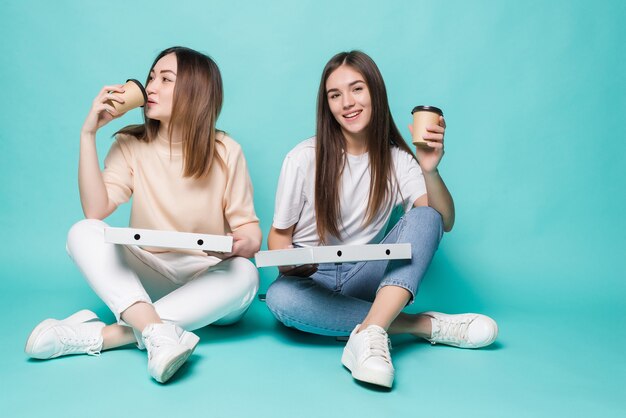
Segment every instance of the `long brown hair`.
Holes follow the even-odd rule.
[[[182,174],[186,177],[200,178],[209,172],[214,159],[220,157],[216,153],[216,139],[217,133],[215,125],[223,104],[223,86],[220,72],[216,63],[208,56],[188,48],[177,46],[163,50],[155,59],[150,69],[150,73],[160,58],[172,53],[176,55],[177,63],[177,75],[173,98],[172,113],[168,132],[171,137],[175,125],[181,130],[182,136],[184,169]],[[144,123],[139,125],[130,125],[115,133],[129,134],[143,141],[150,142],[156,139],[161,121],[147,118],[144,111]],[[146,85],[150,79],[148,75]]]
[[[402,137],[392,118],[384,82],[381,73],[372,59],[360,50],[335,54],[326,65],[323,71],[317,97],[316,158],[315,191],[315,206],[317,221],[317,231],[322,243],[327,242],[328,234],[341,239],[338,221],[340,214],[340,205],[339,192],[341,175],[346,161],[345,150],[346,142],[339,124],[331,112],[328,102],[326,87],[326,82],[331,73],[344,64],[351,67],[363,76],[371,97],[371,119],[366,132],[371,179],[365,225],[372,223],[378,211],[393,203],[392,189],[393,165],[390,147],[395,146],[416,157]]]

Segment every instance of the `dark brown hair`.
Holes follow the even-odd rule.
[[[315,196],[315,208],[317,220],[317,231],[321,241],[325,243],[329,234],[341,239],[340,227],[337,222],[340,217],[340,205],[339,192],[341,175],[346,162],[345,151],[346,142],[339,124],[329,108],[326,87],[327,78],[341,65],[348,65],[363,76],[371,97],[371,119],[366,132],[371,178],[367,212],[365,224],[372,222],[378,212],[393,203],[393,164],[390,147],[395,146],[416,157],[402,137],[393,120],[389,106],[384,82],[381,73],[372,59],[362,51],[351,51],[337,54],[327,63],[323,71],[318,92],[317,103]]]
[[[223,104],[223,89],[221,75],[217,64],[208,56],[188,48],[177,46],[163,50],[155,59],[150,69],[150,73],[161,58],[171,53],[175,54],[177,61],[177,72],[169,131],[170,138],[175,127],[179,128],[182,135],[184,169],[182,174],[186,177],[200,178],[208,173],[215,158],[220,158],[216,152],[216,137],[217,133],[215,125]],[[160,121],[147,118],[144,111],[144,124],[128,126],[115,133],[129,134],[143,141],[150,142],[156,139],[160,125]],[[146,85],[150,79],[148,75]]]

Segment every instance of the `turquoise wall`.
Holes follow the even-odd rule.
[[[314,133],[316,91],[324,63],[337,51],[360,48],[374,58],[385,77],[394,118],[407,135],[411,108],[418,103],[442,106],[447,117],[446,153],[440,170],[456,201],[457,222],[453,232],[446,235],[423,287],[418,303],[452,309],[508,309],[522,311],[592,309],[613,310],[625,297],[625,158],[626,36],[623,27],[626,5],[623,1],[528,1],[524,2],[464,1],[308,1],[237,2],[231,1],[135,2],[0,1],[1,74],[0,131],[1,206],[0,211],[2,287],[18,289],[85,286],[64,250],[66,231],[82,216],[77,187],[78,133],[94,96],[104,84],[121,82],[131,77],[143,80],[157,52],[172,45],[184,45],[210,54],[220,66],[225,83],[225,103],[218,125],[244,146],[255,188],[255,203],[265,235],[271,223],[274,193],[282,159],[295,144]],[[97,146],[103,158],[111,142],[110,135],[121,126],[139,121],[138,110],[101,129]],[[107,220],[115,226],[126,226],[129,208],[125,206]],[[273,269],[263,271],[262,291],[276,274]]]

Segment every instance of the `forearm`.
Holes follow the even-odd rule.
[[[78,172],[79,188],[81,203],[85,217],[95,219],[103,219],[109,215],[116,207],[109,202],[108,196],[99,165],[95,141],[95,134],[82,132],[80,140],[79,173]]]
[[[286,229],[277,229],[272,227],[268,236],[268,249],[273,250],[281,250],[291,248],[293,248],[293,232],[296,226],[294,225]],[[305,264],[306,265],[292,266],[279,266],[278,269],[281,274],[288,276],[305,277],[309,277],[317,271],[317,265]]]
[[[271,229],[268,236],[268,250],[277,250],[289,248],[292,244],[293,226],[287,229],[277,229],[273,227]]]
[[[439,174],[438,169],[431,172],[423,172],[426,186],[428,199],[428,205],[441,214],[445,233],[449,232],[453,227],[455,219],[455,211],[453,199],[447,187]]]

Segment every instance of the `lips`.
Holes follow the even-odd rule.
[[[356,119],[362,112],[362,110],[356,110],[342,115],[342,117],[349,121],[352,120]]]

